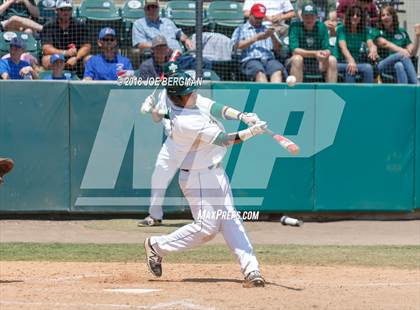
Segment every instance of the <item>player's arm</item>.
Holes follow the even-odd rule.
[[[210,107],[210,114],[216,118],[220,119],[231,120],[238,120],[243,122],[249,126],[251,126],[255,124],[260,120],[256,114],[254,113],[247,113],[241,112],[229,106],[227,106],[213,102]]]
[[[213,144],[221,146],[228,146],[240,143],[245,141],[257,135],[264,133],[267,126],[267,122],[260,121],[246,129],[237,132],[229,133],[221,132],[213,142]]]

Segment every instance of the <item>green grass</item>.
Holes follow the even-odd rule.
[[[334,265],[339,266],[391,267],[406,269],[420,268],[420,246],[318,246],[284,245],[260,245],[255,247],[256,254],[261,262],[267,264],[282,264],[328,266]],[[5,261],[58,261],[81,262],[139,262],[144,260],[144,252],[142,244],[71,244],[57,243],[53,244],[39,243],[0,243],[0,260]],[[235,259],[226,246],[222,245],[207,245],[186,252],[165,256],[165,262],[180,263],[214,263],[235,262]]]

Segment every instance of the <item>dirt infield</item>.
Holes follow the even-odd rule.
[[[419,309],[420,301],[420,275],[418,271],[367,268],[329,267],[262,266],[268,282],[267,288],[246,289],[241,287],[241,277],[237,265],[227,264],[188,265],[176,264],[164,264],[164,276],[158,280],[153,280],[143,264],[105,263],[49,263],[27,262],[1,262],[0,305],[1,310],[29,309],[33,310],[44,309],[216,309],[394,309]],[[123,289],[129,291],[116,291]]]
[[[18,262],[0,261],[0,310],[99,309],[196,309],[200,310],[217,309],[305,309],[358,309],[392,309],[399,310],[420,309],[420,268],[408,269],[338,266],[331,267],[319,266],[279,265],[262,264],[262,271],[268,282],[266,288],[250,289],[242,288],[242,277],[237,264],[228,263],[214,264],[180,264],[164,263],[164,276],[157,280],[150,275],[143,262],[117,263],[35,262]],[[420,221],[383,222],[354,221],[327,223],[309,223],[300,228],[283,227],[278,223],[245,223],[254,244],[262,244],[371,245],[381,244],[394,245],[420,245]],[[167,221],[167,226],[154,228],[137,228],[135,220],[83,221],[8,221],[0,221],[0,242],[119,243],[141,243],[145,236],[172,231],[188,221]],[[217,238],[213,243],[222,243],[222,238]]]

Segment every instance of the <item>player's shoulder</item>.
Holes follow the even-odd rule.
[[[211,106],[214,102],[212,99],[205,97],[199,94],[197,94],[197,106],[202,106],[207,107]]]

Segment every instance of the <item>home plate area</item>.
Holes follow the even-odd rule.
[[[243,288],[241,275],[237,264],[164,264],[163,277],[154,279],[143,262],[130,263],[9,262],[2,261],[0,272],[0,309],[5,310],[26,309],[30,310],[63,309],[195,309],[201,310],[220,309],[382,309],[416,309],[420,301],[418,273],[414,270],[402,270],[390,268],[333,267],[276,265],[263,265],[262,269],[267,281],[266,288]]]

